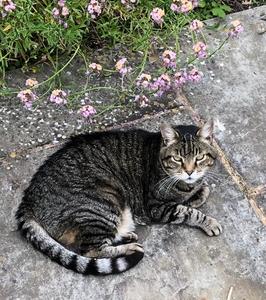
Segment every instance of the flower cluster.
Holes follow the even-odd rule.
[[[136,85],[140,87],[147,88],[149,88],[151,79],[151,75],[143,73],[142,73],[137,80]]]
[[[30,109],[32,108],[32,103],[38,98],[36,94],[32,91],[30,89],[26,89],[19,92],[17,96],[21,101],[23,104],[25,108]]]
[[[185,84],[189,82],[198,82],[202,78],[203,74],[194,67],[187,70],[180,70],[175,73],[171,75],[165,73],[156,78],[152,82],[151,75],[145,73],[141,74],[137,80],[136,84],[141,90],[141,94],[135,97],[135,101],[142,107],[148,106],[149,101],[147,97],[143,95],[144,89],[149,90],[147,91],[154,92],[154,97],[160,97],[166,92],[175,90],[181,88]]]
[[[203,75],[202,72],[198,71],[196,68],[192,68],[187,74],[187,80],[193,82],[199,82],[202,78]]]
[[[193,47],[193,49],[198,58],[205,58],[207,57],[207,53],[206,48],[207,50],[207,46],[206,44],[202,42],[200,42],[196,43]]]
[[[89,67],[93,72],[100,73],[98,72],[102,71],[102,66],[99,64],[95,63],[91,63],[89,66]]]
[[[180,88],[187,82],[188,78],[186,71],[182,70],[177,72],[176,72],[173,77],[173,83],[174,87],[178,89]]]
[[[164,66],[168,68],[172,68],[175,69],[176,67],[176,53],[173,51],[169,50],[165,50],[162,55],[162,58]]]
[[[239,20],[235,20],[231,22],[231,26],[228,33],[228,36],[233,38],[238,37],[239,34],[244,31],[244,27],[243,26]]]
[[[160,26],[161,26],[164,20],[163,21],[163,16],[164,18],[165,14],[164,10],[157,7],[155,8],[154,8],[150,14],[151,17],[154,23]]]
[[[98,0],[100,1],[94,0],[90,0],[89,4],[88,5],[87,10],[91,16],[92,19],[96,19],[102,12],[103,6],[105,2],[105,0]]]
[[[38,98],[36,94],[30,89],[25,89],[27,90],[23,90],[18,93],[17,96],[21,101],[25,108],[30,109],[32,108],[32,105],[34,101]],[[28,78],[25,83],[26,86],[34,88],[36,85],[38,85],[38,80],[37,82],[36,78]]]
[[[38,84],[38,80],[37,82],[36,78],[30,78],[26,80],[25,85],[31,87],[36,86]]]
[[[170,76],[166,74],[163,74],[158,77],[159,78],[154,79],[153,84],[152,82],[151,89],[157,92],[153,95],[160,98],[165,92],[170,90],[171,88],[171,80]]]
[[[65,91],[58,89],[54,90],[53,90],[51,95],[50,97],[50,101],[57,104],[66,104],[67,102],[67,93]]]
[[[174,0],[170,6],[171,10],[177,13],[187,13],[191,11],[196,7],[198,6],[199,2],[200,1],[196,1],[180,0]]]
[[[124,76],[131,71],[132,68],[127,66],[127,59],[124,57],[122,58],[116,62],[116,63],[115,67],[118,72],[123,76]]]
[[[16,9],[16,4],[11,1],[13,0],[0,0],[0,11],[2,10],[1,14],[3,18],[5,17],[10,13]]]
[[[138,103],[140,107],[147,107],[149,102],[149,99],[144,95],[137,95],[135,98],[135,102],[136,102]]]
[[[203,27],[203,22],[202,22],[199,20],[196,19],[191,22],[189,27],[191,31],[196,31],[196,32],[200,31]]]
[[[130,9],[134,6],[132,5],[136,5],[138,1],[139,0],[121,0],[121,3],[126,6],[126,8]]]
[[[202,73],[195,68],[193,68],[188,71],[186,70],[182,70],[174,74],[173,82],[173,86],[178,89],[188,82],[196,82],[200,81],[203,75]]]
[[[80,114],[85,118],[87,119],[92,117],[92,116],[96,114],[96,110],[93,106],[89,105],[84,105],[86,106],[81,107],[78,112]]]
[[[66,4],[66,0],[58,0],[57,5],[57,7],[54,7],[52,11],[52,14],[54,18],[59,24],[64,26],[65,29],[66,27],[67,29],[68,25],[66,21],[66,17],[67,18],[69,14],[69,10],[67,6],[64,4]]]

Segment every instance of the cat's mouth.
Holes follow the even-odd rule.
[[[192,184],[199,180],[201,178],[196,178],[188,177],[187,179],[183,180],[185,183]]]
[[[194,172],[191,174],[190,175],[185,172],[180,176],[180,180],[188,184],[192,184],[196,182],[201,179],[204,175],[204,172]]]

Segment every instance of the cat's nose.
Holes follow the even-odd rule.
[[[190,176],[193,172],[193,170],[191,171],[186,170],[186,173]]]

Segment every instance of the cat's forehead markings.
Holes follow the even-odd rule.
[[[180,156],[181,154],[184,158],[185,157],[192,155],[195,155],[196,151],[197,153],[197,148],[194,143],[195,143],[195,137],[192,135],[188,133],[187,133],[183,136],[180,151]]]

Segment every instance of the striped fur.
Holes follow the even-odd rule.
[[[25,191],[24,196],[16,214],[19,228],[25,237],[39,250],[63,266],[83,274],[110,274],[123,272],[137,264],[144,255],[142,246],[137,243],[138,236],[133,232],[136,222],[141,224],[162,223],[186,224],[200,228],[211,236],[221,233],[221,227],[217,221],[195,209],[206,201],[209,191],[203,179],[206,172],[213,164],[216,156],[211,144],[212,125],[208,123],[201,128],[192,125],[172,127],[168,124],[162,124],[161,133],[152,133],[142,130],[116,131],[87,134],[74,137],[44,163],[33,177],[29,186]]]
[[[142,259],[144,254],[141,248],[133,253],[129,255],[125,256],[121,256],[110,258],[92,258],[79,255],[76,253],[67,249],[62,245],[56,241],[35,221],[32,219],[20,223],[20,228],[22,233],[26,238],[29,241],[39,250],[48,256],[54,261],[62,265],[68,269],[81,273],[85,275],[89,274],[98,275],[104,275],[120,273],[125,271],[134,266]]]

